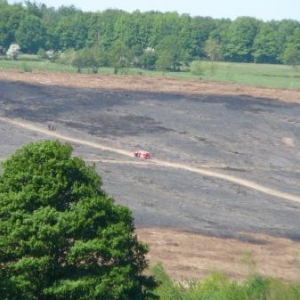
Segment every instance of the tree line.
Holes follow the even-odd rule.
[[[234,62],[282,64],[296,65],[300,63],[300,21],[287,19],[281,20],[264,21],[251,17],[239,17],[234,20],[198,16],[192,17],[187,14],[179,14],[175,12],[162,13],[157,11],[141,12],[137,10],[131,13],[115,9],[110,9],[100,12],[84,12],[73,6],[62,6],[56,9],[45,5],[27,1],[22,3],[8,4],[6,0],[0,0],[0,50],[3,54],[13,44],[18,44],[23,53],[41,54],[49,52],[56,53],[65,53],[65,59],[70,59],[79,70],[86,66],[92,66],[94,73],[101,66],[112,66],[116,69],[127,65],[150,69],[166,69],[176,71],[185,64],[197,59],[204,59]]]

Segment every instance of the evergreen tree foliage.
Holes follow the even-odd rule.
[[[71,156],[72,146],[55,141],[44,141],[26,145],[18,150],[2,164],[2,172],[0,176],[0,294],[2,300],[12,300],[95,299],[153,299],[152,290],[156,284],[152,277],[142,274],[147,267],[145,256],[148,250],[146,246],[138,241],[134,231],[134,226],[131,211],[127,208],[116,204],[101,188],[101,178],[96,172],[94,167],[87,166],[81,158]]]

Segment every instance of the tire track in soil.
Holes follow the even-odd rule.
[[[193,167],[186,164],[176,163],[155,159],[151,159],[151,165],[156,165],[175,169],[179,169],[188,171],[202,175],[211,177],[226,181],[255,190],[262,193],[287,200],[295,202],[300,203],[300,196],[284,192],[271,188],[261,185],[252,181],[240,178],[220,172],[212,171],[208,169],[200,168]],[[24,128],[28,130],[36,132],[70,142],[106,151],[112,152],[126,156],[132,157],[132,152],[120,149],[110,147],[94,142],[92,142],[75,138],[55,132],[50,131],[46,129],[41,128],[35,125],[19,120],[0,117],[0,121]],[[114,161],[117,163],[128,163],[128,161]],[[133,161],[132,164],[136,164]]]

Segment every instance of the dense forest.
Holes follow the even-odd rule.
[[[234,20],[198,16],[192,17],[187,14],[179,14],[175,12],[162,13],[157,11],[142,12],[138,11],[131,13],[120,10],[111,9],[100,12],[84,12],[73,6],[62,6],[57,9],[33,2],[27,1],[10,5],[6,0],[0,0],[0,53],[5,54],[11,44],[18,44],[22,53],[35,54],[40,53],[67,53],[71,51],[76,57],[72,62],[79,69],[87,65],[95,65],[95,73],[99,66],[115,66],[125,64],[129,64],[147,69],[166,68],[175,71],[192,60],[201,59],[236,62],[257,63],[286,64],[296,65],[300,63],[300,22],[296,20],[275,20],[266,22],[252,17],[240,17]]]

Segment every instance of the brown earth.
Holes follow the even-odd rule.
[[[151,264],[161,262],[166,270],[173,278],[181,280],[203,277],[212,271],[224,272],[233,278],[240,279],[255,271],[263,275],[276,277],[291,281],[300,281],[300,247],[298,239],[289,238],[293,233],[278,234],[288,225],[283,225],[277,228],[275,235],[270,235],[268,231],[258,229],[245,231],[244,226],[236,226],[236,233],[231,233],[231,228],[225,235],[211,232],[202,232],[179,224],[176,228],[164,225],[158,228],[151,220],[144,223],[140,220],[137,227],[137,233],[140,239],[150,245],[149,259]],[[131,96],[133,92],[148,93],[154,98],[159,94],[167,101],[168,97],[177,98],[187,97],[206,101],[206,97],[232,97],[266,99],[275,103],[290,103],[296,105],[300,103],[300,90],[283,90],[249,87],[235,85],[206,82],[177,80],[171,78],[125,76],[81,75],[39,73],[0,72],[0,82],[4,83],[0,91],[0,101],[3,126],[0,134],[3,157],[9,154],[18,146],[33,139],[38,139],[51,134],[36,129],[43,125],[44,120],[33,125],[34,118],[28,118],[22,113],[25,107],[21,102],[14,106],[11,102],[23,97],[29,87],[32,92],[32,98],[39,97],[39,91],[33,91],[36,86],[42,87],[46,86],[59,88],[63,87],[76,89],[71,96],[78,95],[77,88],[86,91],[101,91],[125,99]],[[263,174],[255,173],[263,164],[252,165],[252,170],[248,165],[244,166],[253,182],[257,180],[270,187],[271,191],[284,188],[278,183],[273,187],[272,172],[286,171],[293,171],[294,176],[299,179],[299,168],[281,166],[273,169],[267,164],[260,170]],[[224,171],[230,171],[239,169],[226,160],[216,159],[216,161],[205,161],[208,172],[214,172],[223,176],[232,177],[232,175],[224,175]],[[117,150],[116,155],[126,155],[132,153],[121,149],[124,143],[121,138],[114,140],[110,135],[96,144],[104,151],[111,151],[111,147]],[[101,157],[95,155],[87,157],[86,150],[84,150],[86,160],[101,161],[108,174],[116,171],[108,167],[112,162],[116,164],[122,161],[132,167],[140,165],[134,160],[126,161],[121,157],[115,157],[111,160],[106,161]],[[298,140],[293,136],[281,136],[282,147],[286,147],[289,154],[295,153],[295,162],[298,158]],[[186,166],[192,163],[191,169],[199,167],[186,153],[186,161],[181,153],[178,157],[170,158],[177,163]],[[279,198],[288,200],[299,199],[297,194],[300,190],[288,190],[279,193]],[[8,139],[10,129],[23,122],[22,138],[19,131]],[[64,126],[64,136],[72,137],[75,132]],[[271,197],[260,196],[271,206],[271,202],[276,195],[271,193]],[[122,197],[114,188],[109,186],[114,197]],[[238,194],[247,195],[240,187],[234,186]],[[28,129],[37,132],[41,136],[28,135]],[[81,139],[92,137],[81,132]],[[293,210],[299,210],[295,208],[288,207],[287,214]],[[276,182],[286,175],[277,175]],[[153,105],[146,99],[144,105]],[[18,108],[18,114],[11,116],[11,112],[15,113]],[[142,213],[136,208],[137,216]],[[218,183],[218,190],[224,186]],[[30,103],[28,95],[25,102]],[[290,199],[281,196],[290,195]],[[270,226],[277,224],[275,220]],[[262,209],[258,207],[257,214]],[[298,222],[294,228],[297,231]],[[7,125],[6,119],[11,122]],[[135,209],[134,203],[130,205]],[[141,168],[146,167],[143,163]],[[145,210],[149,208],[142,206]],[[77,123],[82,122],[78,119]]]
[[[188,80],[182,80],[166,77],[123,76],[115,75],[100,75],[70,74],[44,73],[0,72],[0,79],[18,82],[16,81],[28,82],[33,84],[54,85],[76,87],[113,90],[115,89],[127,91],[142,91],[153,92],[174,93],[196,95],[206,95],[210,94],[217,95],[235,95],[242,96],[246,95],[254,97],[272,99],[292,103],[300,103],[299,90],[295,89],[284,90],[280,89],[264,88],[260,88],[233,84]]]
[[[260,234],[246,234],[256,242],[245,242],[234,239],[212,237],[178,230],[154,228],[143,229],[136,229],[140,240],[145,241],[150,247],[149,260],[153,263],[161,263],[167,272],[174,278],[178,280],[189,280],[197,278],[203,278],[215,272],[220,272],[236,280],[242,280],[253,274],[277,278],[287,281],[300,283],[300,254],[299,243],[283,238],[276,238],[271,236]]]

